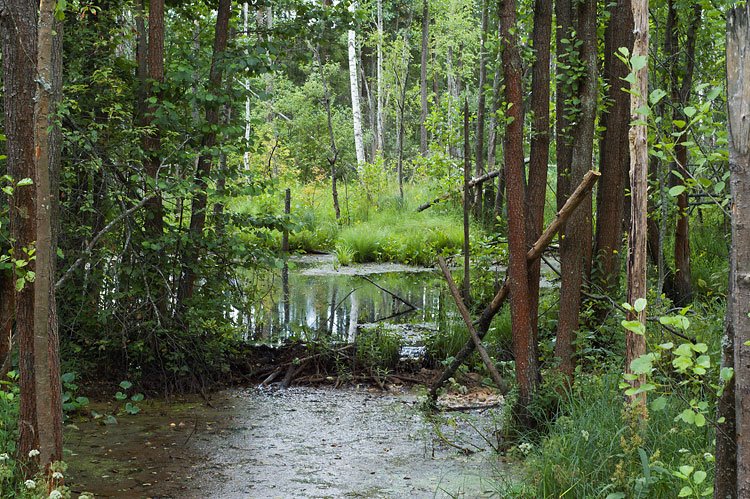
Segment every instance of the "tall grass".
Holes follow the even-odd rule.
[[[548,434],[534,449],[527,460],[524,480],[505,491],[505,495],[526,498],[589,498],[624,497],[642,498],[661,497],[675,497],[686,483],[671,473],[684,465],[693,466],[696,471],[705,470],[709,476],[701,490],[710,484],[713,473],[712,450],[712,433],[710,426],[686,428],[673,420],[686,406],[681,394],[676,392],[669,397],[665,410],[650,412],[647,424],[630,423],[623,417],[624,403],[618,385],[621,374],[614,372],[600,376],[581,377],[575,388],[564,397],[557,419],[550,425]]]

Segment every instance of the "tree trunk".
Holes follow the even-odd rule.
[[[2,32],[4,99],[5,122],[4,131],[7,138],[7,170],[14,183],[26,178],[34,179],[35,156],[34,151],[35,69],[37,48],[36,4],[21,0],[7,0],[0,8],[0,25]],[[39,448],[39,435],[37,431],[37,404],[35,362],[34,289],[32,283],[26,283],[15,295],[15,329],[19,347],[19,382],[21,394],[19,412],[19,455],[22,460],[28,460],[28,451]],[[36,239],[36,210],[34,186],[17,186],[9,200],[10,235],[13,242],[14,259],[28,260],[28,255],[24,249],[32,248]],[[35,270],[35,262],[31,260],[25,269],[31,271]],[[32,463],[31,475],[36,470]]]
[[[365,159],[360,102],[360,97],[357,66],[356,33],[354,30],[348,30],[348,58],[353,121],[355,148],[358,170],[365,163]],[[356,3],[350,4],[350,12],[356,11]]]
[[[526,197],[527,216],[527,245],[532,245],[542,233],[544,222],[544,211],[546,198],[550,139],[550,56],[552,13],[552,2],[545,0],[536,0],[534,7],[533,45],[535,56],[532,70],[531,108],[533,119],[532,123],[530,159]],[[538,305],[539,299],[540,259],[529,264],[529,291],[533,344],[537,348]]]
[[[428,112],[427,77],[427,64],[429,48],[429,25],[430,21],[429,14],[429,4],[428,0],[423,0],[422,28],[421,49],[420,84],[420,103],[421,107],[420,122],[420,152],[422,156],[426,156],[428,152],[427,132],[426,123]]]
[[[468,101],[468,97],[464,102],[463,116],[464,116],[463,130],[464,138],[464,166],[463,171],[464,177],[463,200],[463,251],[464,265],[463,288],[463,299],[465,304],[470,307],[471,303],[470,268],[470,226],[469,222],[471,190],[469,184],[471,175],[470,166],[469,116]]]
[[[337,186],[337,170],[336,166],[338,158],[339,152],[336,145],[334,130],[332,121],[331,96],[328,84],[326,80],[322,59],[320,53],[320,49],[316,48],[315,53],[315,57],[318,63],[320,71],[320,75],[323,87],[324,95],[324,103],[327,119],[327,125],[330,141],[330,155],[328,158],[330,168],[331,184],[331,190],[335,215],[336,221],[341,218]]]
[[[598,260],[594,281],[607,294],[615,293],[619,285],[620,267],[620,254],[622,250],[624,208],[626,201],[625,193],[629,167],[628,130],[630,107],[630,97],[622,88],[623,78],[627,76],[629,69],[615,55],[620,47],[633,47],[633,18],[630,0],[618,0],[611,8],[611,18],[604,35],[604,76],[607,86],[606,100],[612,105],[602,112],[601,123],[604,130],[600,144],[600,158],[599,165],[601,176],[597,192],[597,207],[595,249],[594,253]]]
[[[680,54],[678,32],[679,21],[674,1],[670,0],[668,4],[668,17],[666,39],[670,64],[671,94],[672,104],[676,107],[675,118],[686,122],[690,119],[684,114],[683,109],[687,106],[692,86],[697,31],[700,25],[702,12],[700,4],[693,4],[693,17],[687,33],[685,51],[685,63],[683,68],[679,68],[679,60]],[[677,196],[677,220],[675,230],[675,242],[674,253],[675,265],[673,298],[676,305],[683,306],[692,301],[692,284],[690,262],[688,192],[685,190]],[[675,160],[673,167],[677,174],[671,175],[671,185],[685,187],[685,180],[688,176],[688,150],[684,143],[687,138],[683,136],[678,138],[674,148]],[[685,132],[684,127],[675,132]]]
[[[383,13],[382,0],[377,0],[377,60],[376,64],[377,76],[377,102],[376,125],[376,151],[383,155],[384,153],[384,139],[383,96],[384,89],[383,84],[383,40],[384,36],[383,27]]]
[[[591,167],[593,151],[594,129],[597,107],[598,80],[596,0],[584,0],[571,5],[569,1],[560,0],[557,5],[572,15],[571,31],[565,32],[566,39],[581,43],[578,47],[568,46],[568,54],[576,52],[572,61],[563,56],[563,62],[570,66],[580,64],[584,66],[573,85],[577,89],[567,88],[562,92],[580,103],[573,110],[566,100],[563,108],[558,108],[557,113],[567,115],[565,119],[573,117],[561,139],[571,139],[569,164],[558,162],[558,179],[563,178],[557,189],[558,205],[562,205],[571,193],[571,185],[576,185]],[[570,378],[574,369],[574,345],[576,332],[579,328],[582,285],[588,281],[591,263],[591,199],[589,195],[568,221],[561,235],[560,249],[561,271],[561,285],[558,326],[555,349],[555,355],[560,361],[559,370]],[[557,78],[560,83],[565,78]]]
[[[486,66],[487,59],[486,50],[486,41],[488,33],[488,0],[482,0],[481,27],[479,65],[478,98],[477,99],[477,111],[475,167],[475,176],[480,177],[484,172],[484,144],[485,122],[485,88],[487,71]],[[474,197],[474,213],[476,218],[480,220],[483,210],[483,204],[482,189],[480,185],[476,190]]]
[[[36,428],[40,453],[39,462],[44,470],[52,463],[62,459],[62,402],[60,372],[60,356],[55,294],[55,267],[56,251],[53,238],[54,215],[57,196],[51,188],[57,184],[52,175],[59,170],[51,162],[50,147],[56,91],[52,83],[60,79],[54,74],[55,66],[54,48],[61,49],[61,45],[52,41],[62,33],[54,31],[61,27],[55,20],[55,0],[41,0],[40,5],[37,49],[37,78],[34,135],[35,148],[36,232],[36,253],[34,289],[34,362],[37,403]]]
[[[201,152],[198,161],[195,179],[195,193],[192,201],[189,231],[191,243],[187,245],[184,251],[182,270],[183,274],[178,292],[178,309],[184,311],[187,303],[193,296],[197,272],[196,268],[199,258],[199,252],[198,248],[202,245],[203,233],[206,218],[207,198],[207,187],[212,165],[212,150],[216,145],[216,128],[219,124],[220,110],[218,98],[206,103],[205,115],[209,131],[203,137],[201,143]],[[231,0],[219,0],[211,65],[209,75],[208,92],[220,92],[223,78],[223,72],[220,60],[227,47],[229,18],[231,13]]]
[[[161,144],[161,132],[158,125],[154,125],[155,129],[144,135],[143,141],[144,157],[144,167],[155,193],[146,204],[146,211],[144,228],[146,239],[150,242],[158,241],[163,237],[164,227],[164,212],[162,196],[158,188],[161,162],[159,152]],[[164,81],[164,0],[149,0],[148,43],[146,57],[147,79],[158,83]],[[150,286],[154,294],[153,298],[158,312],[162,318],[166,316],[167,310],[167,291],[159,278],[151,280]],[[161,269],[163,258],[161,250],[147,249],[146,263],[150,270]],[[144,123],[147,127],[153,125],[153,115],[156,111],[156,107],[152,104],[147,106]],[[158,99],[160,95],[160,90],[154,91],[153,85],[142,82],[145,86],[147,95]],[[157,317],[157,322],[162,319]]]
[[[732,202],[732,240],[730,258],[730,277],[728,303],[728,331],[734,333],[734,380],[735,398],[736,490],[728,483],[717,483],[716,495],[721,488],[722,498],[728,495],[739,498],[750,497],[750,348],[747,344],[750,339],[750,230],[747,222],[750,218],[750,124],[747,113],[750,106],[750,82],[747,77],[750,72],[750,6],[742,6],[730,11],[727,22],[727,32],[726,54],[728,83],[727,88],[729,117],[730,187]],[[717,461],[728,462],[731,466],[731,447],[724,446],[722,455],[717,456]],[[723,477],[725,481],[731,477],[731,469]],[[725,416],[730,421],[728,410]]]
[[[503,0],[501,15],[501,41],[504,47],[502,56],[503,70],[505,77],[505,100],[510,106],[508,117],[513,119],[506,126],[506,146],[504,152],[506,170],[508,198],[508,232],[510,259],[509,269],[510,293],[512,303],[511,314],[513,333],[513,351],[516,363],[516,373],[519,390],[517,414],[522,423],[528,425],[533,424],[528,409],[538,385],[538,362],[531,329],[531,312],[529,305],[528,267],[526,257],[526,222],[524,184],[522,89],[522,68],[515,29],[516,23],[516,0]]]
[[[646,273],[647,269],[647,231],[648,163],[647,116],[637,111],[647,106],[648,90],[648,63],[635,72],[635,79],[631,87],[631,125],[629,133],[630,161],[631,219],[628,241],[628,257],[627,266],[628,286],[627,297],[628,301],[632,306],[638,299],[645,299],[647,287]],[[632,0],[632,7],[634,26],[634,46],[631,52],[633,60],[643,59],[648,60],[648,21],[649,17],[648,0]],[[625,373],[631,373],[631,362],[646,353],[645,335],[626,330]],[[645,393],[629,396],[629,400],[644,416],[647,411]],[[628,320],[641,322],[645,329],[646,311],[637,312],[633,310],[628,313]],[[639,387],[646,381],[642,375],[630,383],[634,387]]]

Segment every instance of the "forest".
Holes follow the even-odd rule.
[[[579,497],[583,498],[750,497],[750,224],[750,5],[726,0],[181,0],[0,0],[2,123],[0,127],[0,497]]]

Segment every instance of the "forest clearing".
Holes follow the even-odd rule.
[[[166,497],[585,498],[750,497],[750,223],[750,8],[746,3],[723,0],[261,0],[246,3],[228,0],[0,0],[2,123],[0,127],[0,498]]]

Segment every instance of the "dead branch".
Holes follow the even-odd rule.
[[[500,171],[493,171],[479,177],[476,177],[470,180],[466,186],[469,190],[470,189],[487,181],[496,177],[500,174]],[[438,203],[451,197],[455,193],[451,192],[447,192],[430,201],[419,206],[416,211],[419,212],[423,211]]]

